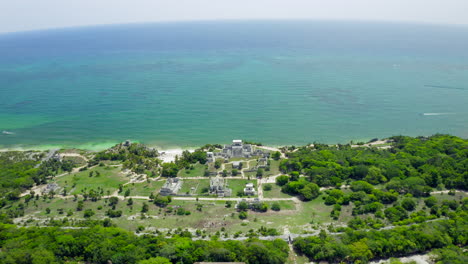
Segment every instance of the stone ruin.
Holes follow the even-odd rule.
[[[168,178],[166,182],[163,186],[160,191],[160,194],[164,196],[175,195],[177,195],[178,192],[182,186],[183,181],[178,178]]]
[[[210,180],[210,189],[209,193],[212,195],[216,195],[219,197],[224,197],[231,196],[232,189],[227,188],[227,182],[224,178],[218,177],[211,177]]]
[[[268,159],[265,157],[261,157],[263,158],[259,158],[258,161],[257,168],[264,168],[268,167]]]
[[[215,154],[212,152],[207,152],[207,162],[210,163],[214,163],[216,158],[215,159]]]
[[[244,194],[249,196],[253,196],[256,195],[256,191],[253,183],[247,183],[245,188],[244,189]]]
[[[227,159],[234,158],[250,158],[253,156],[269,157],[269,153],[264,151],[260,149],[256,149],[250,144],[245,144],[240,140],[233,140],[231,145],[225,145],[221,152],[208,152],[207,155],[208,162],[214,162],[216,157]]]

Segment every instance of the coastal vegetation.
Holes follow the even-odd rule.
[[[285,263],[288,255],[288,248],[287,243],[279,239],[272,241],[263,241],[253,238],[246,241],[218,241],[215,237],[210,241],[195,241],[191,239],[191,233],[183,230],[176,231],[173,238],[149,235],[138,236],[130,232],[114,227],[95,226],[87,229],[64,229],[49,227],[16,228],[11,225],[0,224],[1,237],[0,244],[2,250],[0,254],[0,262],[7,264],[28,263],[42,263],[46,264],[57,263],[116,263],[193,263],[197,261],[228,262],[264,263],[279,264]]]
[[[263,168],[258,157],[225,159],[208,162],[206,151],[219,151],[220,145],[207,145],[192,152],[185,151],[172,162],[162,162],[159,151],[137,143],[123,143],[101,152],[59,150],[61,157],[45,152],[0,152],[0,218],[1,224],[0,263],[62,263],[66,262],[115,263],[190,263],[197,261],[243,261],[247,263],[293,263],[302,257],[315,261],[365,263],[371,260],[431,252],[433,258],[442,263],[463,263],[466,258],[468,197],[468,140],[448,135],[435,135],[430,137],[411,137],[399,136],[356,145],[328,145],[316,143],[300,147],[287,147],[272,150]],[[213,175],[224,179],[233,193],[226,198],[210,194],[210,179]],[[165,183],[175,177],[181,179],[181,186],[175,195],[163,196],[158,193]],[[85,236],[106,238],[108,242],[100,241],[88,245],[80,240]],[[247,184],[253,184],[256,194],[245,195],[244,190]],[[297,257],[289,253],[286,241],[292,241]],[[45,239],[43,244],[35,243],[36,239]]]

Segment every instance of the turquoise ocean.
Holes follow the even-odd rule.
[[[347,21],[214,21],[210,22],[139,24],[86,27],[0,34],[0,148],[32,148],[77,147],[98,150],[128,139],[164,148],[199,146],[206,143],[225,143],[238,138],[273,145],[305,144],[310,142],[343,143],[403,134],[413,136],[446,133],[468,138],[468,27],[414,24],[352,22]]]

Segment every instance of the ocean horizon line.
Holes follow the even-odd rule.
[[[172,20],[150,21],[140,21],[132,22],[112,23],[92,24],[74,25],[59,27],[49,27],[11,31],[0,31],[0,38],[2,35],[36,33],[54,31],[59,32],[73,30],[80,30],[116,27],[127,26],[146,26],[166,25],[189,24],[195,24],[228,23],[256,23],[254,22],[263,23],[279,22],[284,23],[297,23],[301,22],[316,23],[345,23],[368,24],[406,25],[423,26],[448,27],[460,27],[468,29],[468,24],[440,23],[436,23],[420,21],[405,21],[383,20],[342,19],[321,19],[299,18],[266,18],[258,19],[253,18],[249,19],[211,19],[189,20]]]

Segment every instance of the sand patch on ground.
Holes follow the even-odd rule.
[[[183,149],[179,148],[181,149],[175,149],[161,150],[159,151],[160,155],[159,158],[165,162],[171,162],[175,161],[176,156],[180,157],[181,156],[183,151],[187,150],[190,152],[194,152],[194,149]]]

